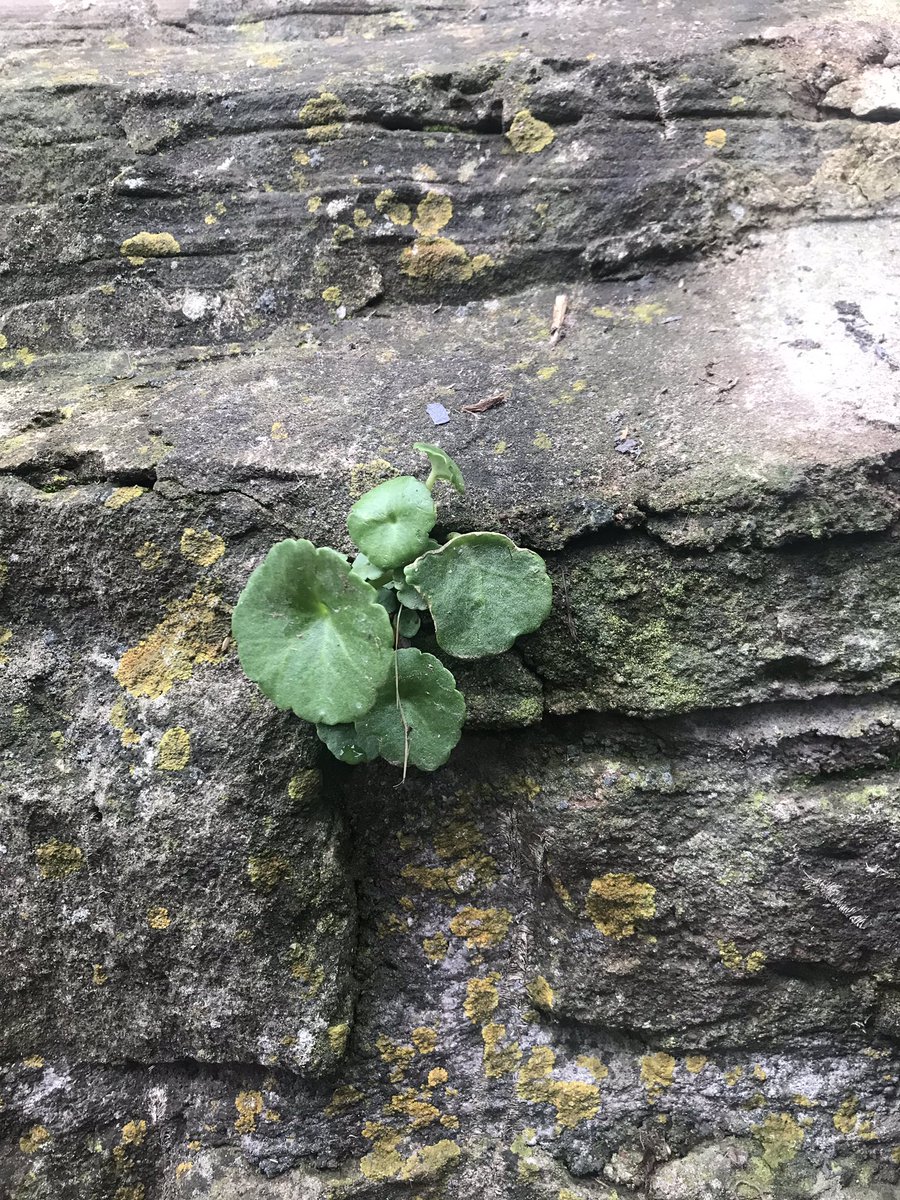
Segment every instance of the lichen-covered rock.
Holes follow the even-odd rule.
[[[0,1193],[14,1200],[464,1200],[900,1200],[900,907],[898,392],[896,13],[878,0],[784,0],[776,18],[748,0],[677,0],[666,8],[491,0],[480,7],[201,0],[49,8],[40,0],[4,25],[0,98],[0,1054]],[[555,591],[551,619],[503,656],[453,668],[468,703],[468,728],[446,767],[431,775],[335,764],[306,725],[276,710],[242,675],[229,632],[232,604],[273,541],[292,535],[349,552],[345,512],[368,487],[422,466],[411,444],[436,439],[464,468],[468,491],[440,495],[440,531],[498,529],[546,556]],[[553,338],[550,318],[563,292],[568,318]],[[436,432],[426,410],[436,400],[451,414]]]

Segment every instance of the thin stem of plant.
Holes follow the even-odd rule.
[[[425,481],[425,485],[429,491],[433,491],[434,486],[437,480],[437,474],[435,470],[432,470]]]
[[[404,744],[404,754],[401,784],[405,783],[408,770],[409,744],[409,727],[406,721],[400,698],[399,679],[399,661],[398,657],[399,641],[399,621],[402,607],[398,607],[394,620],[395,692],[396,704],[403,724]]]

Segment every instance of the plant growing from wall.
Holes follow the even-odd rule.
[[[539,628],[551,609],[551,584],[541,557],[496,532],[453,533],[443,545],[430,536],[438,520],[432,491],[440,481],[463,493],[464,481],[457,464],[437,446],[418,442],[414,448],[427,456],[431,469],[424,482],[408,476],[391,479],[366,492],[350,509],[346,525],[358,552],[352,562],[334,549],[291,538],[277,543],[252,573],[234,609],[232,626],[243,670],[278,707],[316,724],[319,737],[339,760],[355,765],[380,756],[406,771],[409,763],[429,772],[444,764],[461,735],[466,705],[452,674],[435,655],[409,645],[430,617],[435,643],[450,657],[473,659],[501,654],[521,635]]]

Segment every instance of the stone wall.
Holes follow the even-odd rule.
[[[47,5],[39,0],[5,19],[0,67],[0,1192],[12,1200],[758,1200],[900,1199],[900,561],[900,287],[898,277],[900,22],[881,0],[615,2],[494,0],[389,6],[369,0]],[[505,656],[457,672],[470,709],[467,733],[447,766],[431,776],[327,761],[309,727],[276,711],[241,674],[230,637],[229,612],[252,567],[279,537],[300,535],[350,551],[343,519],[351,500],[382,477],[417,469],[411,443],[437,439],[464,467],[469,491],[443,501],[444,529],[499,528],[545,554],[555,585],[551,620]],[[557,293],[569,296],[565,337],[551,344],[549,321]],[[502,392],[505,403],[478,415],[460,407]],[[435,431],[425,409],[436,400],[452,418]]]

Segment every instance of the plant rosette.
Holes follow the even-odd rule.
[[[232,628],[243,670],[277,706],[315,724],[320,738],[337,759],[353,766],[379,757],[402,768],[404,780],[410,764],[428,772],[443,766],[462,734],[466,705],[449,668],[434,656],[408,644],[421,632],[430,632],[445,655],[468,660],[496,655],[508,650],[519,636],[535,631],[550,614],[552,586],[542,557],[495,532],[453,533],[443,545],[431,536],[438,518],[432,492],[439,481],[463,493],[465,484],[459,466],[440,447],[419,442],[414,447],[428,458],[431,470],[425,482],[406,475],[378,485],[359,498],[348,514],[347,529],[358,552],[352,562],[334,549],[291,538],[276,544],[251,574],[234,610]]]

